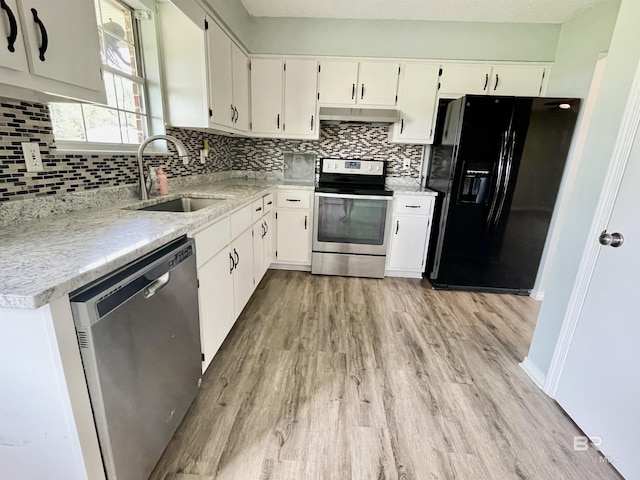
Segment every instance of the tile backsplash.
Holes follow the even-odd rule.
[[[283,152],[315,153],[319,157],[354,158],[388,160],[387,176],[404,180],[419,179],[424,146],[392,144],[387,142],[388,127],[357,124],[322,124],[319,141],[307,141],[230,137],[181,128],[167,127],[167,133],[183,141],[189,150],[191,161],[186,167],[176,155],[144,155],[152,166],[163,165],[170,178],[225,171],[246,171],[249,175],[258,172],[277,173],[283,170]],[[117,154],[82,152],[57,152],[47,105],[0,98],[0,202],[81,191],[135,183],[137,176],[136,157],[132,154]],[[44,167],[44,172],[26,172],[20,142],[34,142],[39,144]],[[199,162],[199,153],[205,138],[209,140],[209,156],[205,165]],[[411,159],[411,169],[402,170],[403,159]]]

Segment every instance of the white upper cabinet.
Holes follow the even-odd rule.
[[[491,87],[490,94],[510,96],[538,96],[541,94],[545,71],[545,66],[515,65],[502,65],[498,66],[494,66],[492,70]]]
[[[28,71],[29,67],[28,65],[25,46],[22,29],[20,27],[19,22],[20,22],[16,0],[5,0],[2,4],[2,10],[0,10],[0,66],[19,71]]]
[[[361,105],[384,106],[392,106],[396,104],[396,99],[399,71],[399,64],[391,62],[360,62],[359,66],[357,98],[357,104]]]
[[[262,58],[251,60],[251,103],[252,121],[251,132],[261,134],[278,134],[282,133],[283,115],[283,98],[284,64],[282,59]]]
[[[396,96],[397,92],[399,63],[393,62],[363,62],[332,60],[323,61],[320,64],[320,96],[319,100],[321,104],[381,106],[392,106],[396,104]]]
[[[66,96],[81,100],[106,103],[106,96],[101,74],[100,45],[94,5],[92,1],[80,0],[61,0],[53,2],[48,0],[5,0],[0,11],[0,37],[1,41],[0,66],[4,68],[0,77],[0,83],[47,94]],[[69,14],[73,11],[71,20]]]
[[[294,136],[303,136],[317,139],[318,134],[317,107],[317,87],[318,65],[317,60],[295,60],[287,59],[285,71],[284,115],[283,132],[287,137]]]
[[[243,132],[247,132],[249,128],[249,59],[235,43],[231,44],[232,53],[232,75],[233,97],[233,103],[235,116],[233,118],[233,127]]]
[[[236,114],[233,108],[233,93],[231,40],[223,30],[211,18],[207,18],[207,42],[209,66],[209,92],[211,114],[210,119],[213,124],[231,127]]]
[[[408,143],[427,144],[432,143],[437,102],[439,74],[440,66],[432,64],[424,64],[410,63],[401,65],[401,75],[398,99],[400,114],[399,120],[389,130],[390,142],[395,143]]]
[[[442,64],[443,72],[440,81],[440,96],[460,96],[464,94],[518,96],[540,96],[542,89],[547,66],[541,65],[506,64],[497,65],[474,64]]]

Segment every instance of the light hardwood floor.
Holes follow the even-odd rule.
[[[517,365],[527,353],[539,304],[527,297],[431,290],[425,281],[387,278],[383,280],[317,276],[301,272],[269,271],[206,373],[202,389],[152,475],[151,480],[270,480],[373,480],[482,479],[601,480],[622,478],[595,451],[573,452],[573,436],[582,433],[553,401],[540,392]]]

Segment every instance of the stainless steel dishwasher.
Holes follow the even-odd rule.
[[[184,238],[163,247],[72,295],[71,304],[107,478],[111,480],[142,480],[148,477],[197,393],[201,378],[201,354],[198,309],[196,267],[193,240]]]

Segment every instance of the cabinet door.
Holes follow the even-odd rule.
[[[275,214],[272,212],[264,216],[264,221],[266,232],[263,243],[264,249],[264,271],[266,271],[274,260],[275,250],[275,243],[276,233],[275,228],[276,224],[275,219]]]
[[[540,96],[542,83],[545,71],[545,66],[515,65],[493,66],[489,94],[494,95],[517,96]]]
[[[429,228],[430,217],[426,216],[396,215],[393,218],[391,243],[390,250],[388,254],[388,268],[391,270],[405,270],[422,271],[424,268],[423,260],[427,243],[427,236]]]
[[[279,210],[277,214],[277,235],[276,258],[279,263],[291,263],[310,264],[311,258],[311,239],[310,235],[311,221],[309,210]]]
[[[325,104],[334,104],[351,105],[355,104],[357,86],[358,68],[358,62],[350,61],[321,61],[320,66],[319,81],[320,103]]]
[[[446,64],[441,67],[443,71],[440,80],[440,94],[456,94],[460,96],[467,94],[487,94],[490,88],[491,66],[482,64],[477,65],[471,64]]]
[[[254,285],[258,285],[264,273],[264,243],[265,231],[263,221],[260,220],[254,224],[252,229],[253,241],[253,271]]]
[[[21,0],[19,4],[24,36],[27,40],[27,55],[31,72],[36,75],[97,91],[105,91],[101,75],[100,47],[94,3],[86,0]]]
[[[282,132],[283,76],[283,62],[279,59],[251,59],[251,91],[252,131],[256,133],[274,134]]]
[[[318,126],[316,115],[317,95],[317,74],[318,65],[316,60],[287,60],[285,72],[285,109],[283,130],[286,135],[303,135],[314,136]]]
[[[392,128],[391,140],[396,142],[429,143],[433,141],[434,120],[437,107],[437,96],[440,65],[418,64],[407,64],[402,67],[399,95],[400,119]]]
[[[232,44],[233,90],[233,105],[235,108],[235,116],[233,120],[233,127],[243,132],[247,132],[249,127],[249,62],[248,58],[234,42]]]
[[[0,66],[19,71],[28,71],[28,64],[24,41],[16,0],[5,0],[2,11],[0,9]]]
[[[234,118],[232,86],[232,72],[231,41],[224,31],[210,18],[208,18],[207,42],[209,65],[209,80],[211,117],[210,119],[212,123],[232,127],[232,119]]]
[[[252,229],[249,228],[232,242],[232,253],[236,261],[236,265],[233,273],[234,285],[234,301],[236,318],[239,316],[252,294],[254,289],[253,262],[253,246]]]
[[[228,248],[224,249],[210,259],[198,268],[200,323],[202,351],[204,355],[203,366],[203,373],[206,369],[232,327],[235,319],[234,313],[233,290],[233,261]]]
[[[358,85],[357,84],[356,95],[357,103],[361,105],[369,105],[392,106],[396,104],[396,99],[399,71],[399,64],[390,62],[361,62],[359,66]]]

